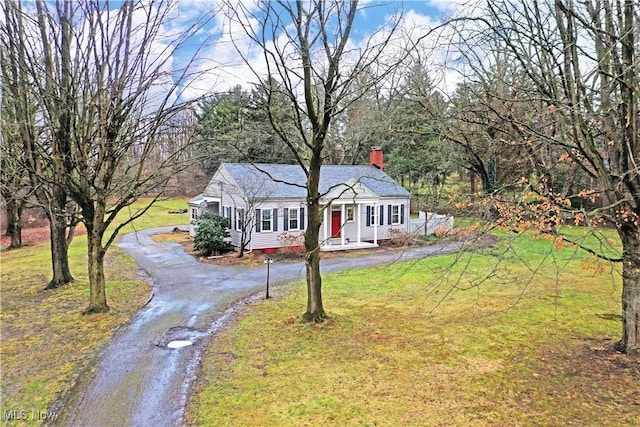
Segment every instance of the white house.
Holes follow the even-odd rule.
[[[191,234],[195,235],[195,220],[206,211],[216,212],[229,219],[231,240],[234,247],[240,247],[243,228],[247,250],[271,252],[280,247],[303,245],[302,237],[307,223],[306,190],[304,186],[306,179],[303,169],[298,165],[223,163],[215,173],[203,193],[189,201],[191,224]],[[341,250],[378,246],[379,241],[391,237],[395,230],[409,232],[409,192],[382,171],[383,162],[381,149],[373,149],[371,155],[371,165],[326,165],[321,168],[320,188],[323,220],[320,231],[320,250]]]

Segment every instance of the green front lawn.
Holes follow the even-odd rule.
[[[610,347],[620,335],[620,274],[614,269],[583,269],[592,259],[568,247],[552,251],[552,243],[541,237],[502,234],[501,244],[479,253],[425,259],[420,261],[326,275],[323,283],[324,301],[331,319],[322,325],[301,324],[298,318],[305,306],[306,288],[302,282],[276,291],[276,298],[247,307],[232,326],[217,334],[208,346],[187,412],[191,425],[243,426],[254,425],[292,426],[309,425],[371,426],[530,425],[636,425],[640,419],[640,369],[638,359],[615,353]],[[505,248],[510,238],[513,251]]]

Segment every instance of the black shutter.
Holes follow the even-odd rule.
[[[304,230],[305,228],[305,209],[306,208],[302,207],[300,209],[300,230]]]
[[[367,205],[366,208],[366,226],[371,226],[371,206]]]
[[[380,205],[379,214],[380,212],[379,225],[384,225],[384,205]]]
[[[273,231],[278,231],[278,220],[277,209],[273,209],[272,212],[273,218]]]
[[[237,209],[235,206],[233,209],[233,218],[231,219],[232,223],[232,229],[235,230],[237,229]]]
[[[403,224],[404,224],[404,215],[405,207],[404,203],[400,205],[400,223]]]
[[[388,205],[388,215],[387,224],[390,225],[392,224],[392,205]]]
[[[261,228],[261,211],[260,209],[256,209],[256,232],[260,232]]]
[[[284,231],[288,231],[289,227],[288,221],[289,217],[289,210],[288,208],[284,208],[283,217],[284,224],[283,225],[283,229]]]

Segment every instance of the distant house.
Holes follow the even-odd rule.
[[[270,252],[285,246],[298,246],[302,244],[302,236],[307,224],[306,190],[304,186],[307,179],[300,165],[223,163],[213,176],[203,193],[189,201],[191,224],[190,234],[195,235],[196,219],[206,211],[216,212],[229,219],[232,244],[235,248],[240,247],[244,229],[246,249],[255,251]],[[409,232],[409,192],[386,174],[383,170],[383,155],[381,150],[375,148],[371,153],[371,165],[322,165],[320,185],[323,221],[320,230],[320,250],[343,250],[378,246],[379,241],[393,236],[394,230]]]

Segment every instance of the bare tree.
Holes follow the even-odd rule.
[[[619,344],[621,350],[631,353],[640,350],[640,169],[638,162],[640,151],[639,133],[640,75],[639,45],[640,29],[638,1],[588,0],[579,3],[567,0],[538,2],[491,1],[472,11],[465,24],[457,27],[458,52],[463,59],[469,82],[482,84],[490,81],[485,78],[491,74],[492,85],[484,84],[485,108],[495,116],[493,143],[501,147],[524,146],[539,172],[526,177],[528,187],[538,193],[538,201],[547,206],[544,222],[553,233],[560,233],[556,225],[562,224],[567,212],[573,218],[593,227],[603,223],[614,224],[622,243],[622,251],[618,257],[586,247],[588,251],[608,261],[622,263],[622,337]],[[583,188],[575,187],[573,198],[584,201],[581,206],[573,204],[547,183],[547,172],[562,162],[578,166],[583,174],[590,178]],[[496,45],[505,61],[517,65],[519,80],[513,79],[513,74],[489,73],[495,62]],[[529,114],[522,114],[524,105],[540,107],[528,109]],[[599,204],[595,207],[584,202],[591,198]],[[562,188],[564,195],[573,184]]]
[[[24,175],[28,176],[29,185],[40,207],[44,209],[49,220],[52,268],[53,276],[46,288],[51,289],[73,281],[69,266],[67,250],[73,235],[73,221],[67,214],[68,196],[57,180],[51,162],[45,161],[46,157],[59,156],[58,147],[51,145],[44,147],[38,144],[41,134],[37,126],[37,114],[38,99],[32,91],[33,80],[24,60],[32,47],[23,42],[29,33],[35,33],[36,29],[35,23],[23,9],[22,2],[8,1],[3,3],[4,22],[0,26],[2,36],[2,70],[3,98],[2,103],[4,111],[3,132],[4,148],[11,151],[3,161],[11,163],[10,167],[3,167],[3,180],[24,184]],[[7,193],[8,198],[20,196],[13,190],[9,190],[10,186],[4,189],[13,192],[12,196]]]
[[[322,300],[321,287],[319,233],[322,217],[321,195],[319,191],[320,173],[332,123],[355,100],[353,83],[362,69],[377,70],[369,84],[375,84],[397,65],[398,61],[385,62],[383,55],[393,42],[400,16],[394,15],[388,33],[381,30],[372,36],[362,48],[349,47],[353,24],[359,10],[357,1],[313,1],[286,2],[282,1],[260,2],[254,11],[243,5],[232,11],[232,19],[240,23],[251,41],[262,50],[266,71],[262,72],[239,44],[235,45],[246,63],[252,68],[261,91],[266,94],[269,119],[273,128],[294,155],[295,161],[304,171],[306,178],[305,183],[289,183],[305,188],[307,193],[308,226],[304,234],[307,292],[307,307],[303,317],[304,321],[321,322],[326,316]],[[289,100],[293,125],[279,121],[282,114],[275,111],[272,100],[284,98]],[[258,22],[257,26],[251,27],[250,22]]]
[[[21,140],[25,123],[33,125],[35,118],[28,108],[28,98],[23,97],[25,85],[21,86],[17,74],[19,69],[15,65],[15,56],[12,48],[7,41],[9,37],[3,37],[4,43],[0,44],[0,164],[0,190],[6,205],[7,219],[7,226],[6,235],[11,237],[10,248],[17,248],[22,246],[21,229],[21,217],[25,202],[24,194],[20,194],[24,188],[26,171]],[[5,28],[9,28],[12,22],[11,18],[3,7],[5,21],[1,25],[2,30],[0,34],[7,35]]]
[[[191,142],[187,129],[180,129],[180,114],[188,104],[181,100],[182,92],[193,75],[189,70],[190,63],[179,69],[172,65],[173,55],[180,51],[212,16],[203,15],[186,28],[170,33],[167,25],[178,9],[174,2],[122,2],[117,9],[107,3],[88,1],[59,1],[54,4],[42,1],[35,2],[35,12],[22,17],[34,16],[32,25],[38,32],[16,34],[17,43],[24,48],[20,54],[21,67],[28,72],[33,94],[37,100],[43,123],[43,137],[36,141],[40,161],[51,165],[53,172],[51,184],[59,188],[62,195],[68,196],[78,205],[88,236],[89,304],[86,311],[90,313],[108,311],[103,263],[106,252],[123,226],[142,215],[161,194],[167,182],[190,163],[190,157],[182,155],[182,149]],[[141,196],[151,193],[156,195],[149,204],[126,217],[117,215]],[[181,139],[167,137],[177,132],[181,134]],[[166,152],[170,138],[172,152]]]
[[[383,93],[378,77],[372,74],[367,70],[362,70],[353,76],[351,95],[353,100],[349,98],[342,100],[342,104],[348,105],[341,114],[337,116],[330,130],[330,141],[327,151],[327,162],[334,164],[361,164],[368,161],[369,151],[373,146],[382,146],[390,132],[390,122],[384,119],[389,117],[388,98]]]
[[[4,56],[0,50],[1,67],[3,72],[0,99],[0,194],[4,200],[6,212],[6,231],[5,235],[11,238],[9,249],[20,248],[22,245],[22,227],[21,223],[23,210],[26,204],[29,193],[28,177],[24,163],[22,146],[19,137],[19,125],[20,121],[17,117],[20,113],[8,90],[6,71],[8,66],[4,61]]]
[[[239,258],[243,257],[246,248],[251,239],[251,235],[254,228],[255,210],[268,198],[273,194],[267,180],[261,179],[254,175],[246,177],[239,185],[241,192],[240,197],[241,203],[244,207],[237,212],[239,223],[237,225],[240,235]]]
[[[247,247],[250,241],[255,224],[255,209],[260,207],[263,202],[274,195],[274,191],[273,184],[258,169],[251,166],[247,166],[241,178],[235,178],[229,183],[225,178],[225,174],[221,174],[221,181],[214,182],[213,186],[221,185],[226,188],[225,194],[231,199],[231,202],[234,206],[234,210],[229,217],[231,229],[239,233],[239,249],[238,258],[242,258]]]
[[[11,151],[15,146],[8,142],[5,136],[5,129],[0,136],[0,156],[1,160],[0,169],[0,192],[5,203],[6,214],[6,231],[4,235],[10,238],[9,250],[22,247],[22,214],[27,201],[28,194],[24,190],[28,188],[24,186],[26,174],[21,168],[19,162],[14,161],[15,156]]]

